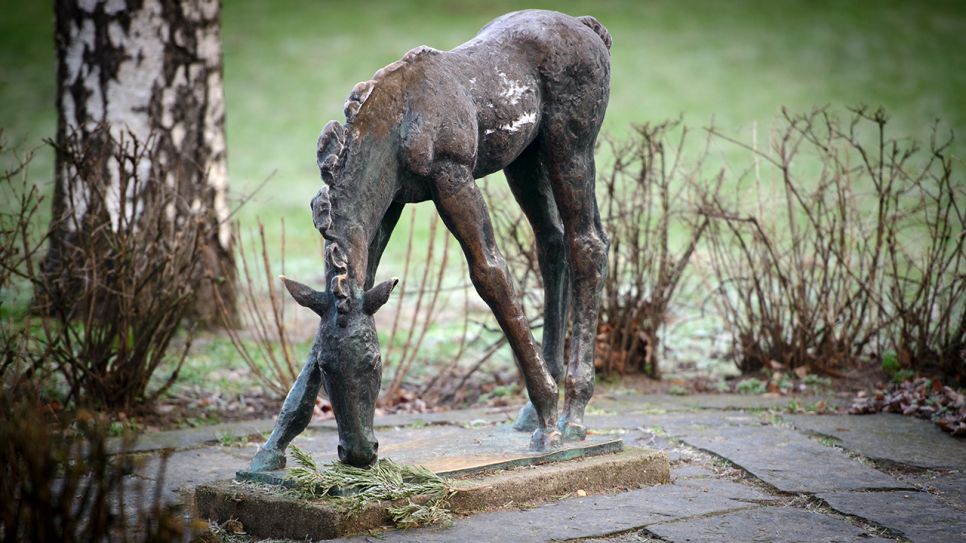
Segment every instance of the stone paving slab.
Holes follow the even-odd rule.
[[[270,419],[218,424],[193,428],[145,433],[139,435],[136,443],[131,448],[123,449],[121,438],[111,438],[108,442],[107,448],[109,454],[116,454],[122,452],[137,453],[173,449],[177,450],[215,444],[224,436],[242,437],[271,431],[274,425],[274,420]]]
[[[599,413],[588,417],[588,422],[599,420],[598,428],[633,428],[643,425],[653,426],[664,410],[671,416],[666,419],[673,421],[688,417],[697,420],[718,419],[717,413],[687,413],[695,409],[714,410],[767,409],[787,406],[788,399],[780,396],[725,394],[700,394],[681,396],[661,394],[623,394],[600,397],[593,399],[591,413]],[[223,435],[241,436],[272,431],[275,419],[262,419],[142,434],[135,445],[126,452],[147,452],[168,449],[184,449],[216,444]],[[397,427],[433,425],[472,426],[513,421],[520,406],[479,408],[438,412],[393,414],[374,417],[374,427],[380,429]],[[335,430],[337,426],[334,419],[311,422],[309,430]],[[112,454],[123,451],[121,438],[112,438],[107,446]]]
[[[746,395],[730,393],[714,394],[705,393],[681,395],[628,393],[626,394],[607,394],[593,397],[590,404],[590,413],[607,414],[652,412],[650,413],[692,411],[696,409],[739,410],[783,409],[793,399],[805,404],[811,404],[822,400],[831,406],[848,406],[850,399],[828,394],[785,396],[776,394]]]
[[[966,510],[966,473],[960,472],[947,472],[945,473],[935,473],[913,476],[912,479],[916,484],[921,485],[931,491],[937,492],[946,499]]]
[[[717,454],[781,491],[792,493],[814,493],[832,490],[879,489],[909,488],[909,486],[884,473],[850,458],[836,448],[825,446],[790,429],[768,426],[747,426],[729,427],[725,426],[686,432],[680,436],[688,445]]]
[[[607,415],[589,415],[584,418],[590,431],[599,431],[607,429],[626,429],[649,428],[675,436],[692,430],[723,426],[761,425],[762,418],[756,414],[737,411],[704,410],[704,411]]]
[[[643,445],[663,450],[674,464],[673,484],[605,496],[574,497],[528,510],[499,511],[458,519],[453,527],[380,534],[387,541],[529,540],[547,533],[546,539],[607,537],[606,541],[650,541],[653,534],[641,529],[672,530],[678,525],[692,529],[685,539],[739,541],[752,540],[758,533],[742,532],[749,526],[778,528],[798,522],[801,514],[818,515],[801,509],[774,507],[776,498],[753,487],[726,480],[695,460],[695,453],[680,442],[724,457],[782,492],[814,493],[840,512],[865,518],[918,541],[966,541],[961,527],[966,509],[966,443],[947,437],[928,423],[900,416],[831,416],[783,415],[799,431],[770,425],[770,415],[753,411],[786,406],[788,398],[772,396],[706,395],[674,396],[626,394],[595,398],[586,421],[594,435],[623,437],[628,446]],[[257,446],[223,447],[215,445],[223,435],[242,436],[270,431],[275,421],[263,420],[143,435],[135,449],[153,455],[137,473],[137,483],[147,483],[148,496],[159,463],[153,450],[176,449],[169,461],[162,497],[167,502],[180,500],[175,490],[203,482],[230,478],[236,470],[246,467]],[[495,424],[514,419],[517,407],[377,417],[376,424],[381,453],[406,462],[407,452],[393,443],[460,443],[470,452],[477,446],[471,430],[495,430]],[[315,423],[294,442],[323,462],[334,459],[338,437],[332,420]],[[934,471],[898,474],[899,481],[801,432],[831,436],[842,448],[876,460]],[[819,524],[837,530],[842,520],[834,515],[820,515]],[[838,530],[825,541],[851,541],[858,535]],[[939,492],[938,497],[910,489],[920,485]],[[784,532],[766,532],[765,540],[782,540]],[[889,504],[904,495],[900,510],[889,509]],[[661,538],[674,542],[676,536],[667,531]],[[701,515],[709,515],[703,529]],[[714,531],[728,528],[722,536]]]
[[[600,537],[682,517],[726,512],[745,508],[758,507],[758,502],[768,502],[771,497],[751,487],[724,480],[716,481],[697,479],[684,481],[674,485],[662,485],[617,494],[565,499],[561,501],[524,510],[497,511],[456,519],[451,527],[435,527],[404,531],[392,531],[372,536],[359,536],[338,541],[423,542],[486,541],[518,541],[537,542]]]
[[[431,425],[476,426],[507,422],[513,422],[521,405],[513,407],[478,408],[426,413],[407,413],[383,415],[374,417],[373,426],[377,429],[411,426],[419,427]],[[308,428],[333,429],[338,429],[335,419],[329,419],[311,423]]]
[[[589,404],[591,413],[595,411],[615,413],[670,412],[690,411],[696,409],[763,409],[780,407],[787,404],[787,400],[778,396],[726,394],[700,394],[678,395],[664,394],[618,393],[595,396]]]
[[[625,430],[621,429],[612,435],[618,436],[624,440],[625,445],[643,447],[657,449],[663,451],[667,456],[669,461],[672,465],[687,460],[688,457],[680,444],[664,437],[658,436],[651,432],[642,430]],[[588,435],[593,432],[600,430],[589,430]]]
[[[136,443],[129,449],[123,449],[121,438],[111,438],[108,443],[108,452],[113,455],[122,452],[138,453],[172,449],[179,450],[215,444],[225,435],[239,437],[270,432],[275,424],[274,418],[258,420],[224,423],[199,427],[146,433],[139,435]],[[481,408],[428,413],[377,415],[374,420],[374,427],[381,429],[408,426],[444,425],[467,426],[513,421],[518,408],[502,407],[498,408]],[[308,431],[319,430],[328,431],[337,429],[334,418],[310,423]]]
[[[694,406],[685,405],[678,397],[662,394],[642,394],[633,393],[629,394],[618,394],[596,395],[592,398],[588,406],[588,414],[598,414],[602,415],[622,413],[656,413],[693,410]]]
[[[225,447],[210,447],[176,452],[167,457],[163,478],[163,487],[162,498],[165,503],[176,503],[181,501],[180,492],[193,490],[196,485],[215,480],[232,478],[239,466],[247,464],[248,450]],[[162,460],[155,455],[143,463],[135,472],[138,477],[152,481],[157,481]]]
[[[672,481],[676,481],[682,479],[707,478],[715,477],[716,474],[712,471],[702,466],[696,465],[687,465],[677,468],[672,468],[671,473]]]
[[[684,405],[705,409],[715,409],[730,410],[741,409],[745,410],[784,409],[792,399],[804,404],[810,404],[820,401],[825,401],[829,406],[849,405],[851,398],[842,398],[829,394],[784,396],[776,394],[747,395],[737,394],[697,394],[678,397]]]
[[[952,438],[944,433],[932,422],[897,414],[878,414],[874,415],[791,415],[782,417],[798,429],[831,437],[838,440],[840,446],[870,459],[909,466],[933,469],[966,469],[966,440]]]
[[[913,541],[922,543],[966,541],[966,513],[950,508],[928,493],[911,491],[907,492],[834,492],[817,494],[818,498],[826,502],[831,508],[844,514],[857,516],[866,519],[903,535]]]
[[[698,417],[701,413],[686,413],[695,409],[712,410],[771,409],[784,407],[789,401],[788,397],[765,395],[716,394],[698,394],[681,396],[664,394],[610,394],[592,399],[589,421],[597,417],[612,417],[600,419],[607,423],[596,426],[614,428],[621,427],[632,428],[649,423],[653,416],[666,412]],[[187,449],[216,443],[224,435],[242,436],[272,431],[275,419],[262,419],[142,434],[130,452],[146,452],[167,449]],[[382,429],[395,427],[433,425],[473,426],[513,421],[520,406],[479,408],[427,413],[408,413],[377,416],[374,420],[374,427]],[[334,419],[311,422],[308,429],[335,430],[336,424]],[[118,453],[122,450],[120,437],[109,440],[109,453]],[[823,399],[832,403],[842,401],[831,396],[815,396],[814,400]],[[612,418],[618,414],[630,416]],[[814,398],[809,395],[797,398]],[[712,419],[719,415],[710,413]]]
[[[724,541],[743,542],[807,543],[849,542],[864,543],[893,541],[873,536],[840,518],[808,510],[786,507],[762,507],[713,516],[696,518],[648,526],[647,531],[668,542],[717,543]]]
[[[661,541],[648,536],[644,533],[636,531],[631,532],[604,538],[594,538],[581,540],[581,543],[656,543]]]

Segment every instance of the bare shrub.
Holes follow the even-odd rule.
[[[263,225],[259,219],[257,239],[253,234],[247,250],[240,225],[235,226],[234,231],[238,233],[237,255],[244,281],[238,288],[238,317],[231,312],[216,289],[212,289],[225,331],[236,351],[248,367],[254,377],[277,398],[284,398],[299,374],[301,363],[295,356],[295,350],[285,318],[285,295],[280,291],[278,278],[274,274]],[[284,275],[285,238],[283,218],[281,231],[280,272]],[[238,327],[233,324],[239,316],[252,341],[247,341]],[[267,361],[265,368],[260,361]]]
[[[0,129],[0,158],[9,159],[10,165],[0,173],[0,199],[6,203],[0,210],[0,295],[0,359],[0,386],[16,387],[21,385],[21,381],[44,380],[48,369],[42,364],[43,358],[31,345],[30,328],[23,323],[25,309],[15,307],[17,295],[29,289],[35,268],[34,263],[45,243],[47,236],[35,233],[38,212],[45,201],[37,188],[27,180],[27,169],[33,154],[18,155],[8,147]]]
[[[425,403],[411,394],[403,394],[402,389],[403,382],[410,370],[437,312],[439,298],[448,263],[450,237],[444,230],[441,254],[437,262],[435,255],[437,247],[437,232],[441,223],[438,215],[432,214],[430,221],[428,251],[419,281],[411,287],[408,280],[410,275],[415,229],[416,210],[413,206],[408,232],[407,246],[401,283],[403,287],[399,295],[388,340],[382,357],[386,368],[395,367],[391,381],[379,401],[381,406],[391,406],[395,404],[412,402],[419,403],[416,409],[424,409]],[[416,296],[415,305],[407,324],[403,325],[404,332],[399,327],[405,300],[412,295]],[[394,358],[396,339],[399,333],[405,333],[405,339],[398,356]]]
[[[810,367],[828,371],[857,359],[872,339],[881,331],[871,287],[884,259],[883,232],[877,227],[878,221],[868,221],[861,206],[863,171],[851,162],[854,150],[840,137],[832,117],[821,110],[797,117],[786,112],[785,125],[775,132],[765,150],[735,142],[751,151],[755,160],[752,210],[743,201],[749,193],[740,193],[734,202],[708,201],[704,214],[715,219],[709,236],[714,271],[718,281],[718,308],[731,333],[736,361],[742,372],[754,371],[764,367]],[[806,162],[811,158],[822,166],[818,172],[800,172],[793,169],[793,163]],[[881,199],[871,215],[883,218],[889,216],[890,199]],[[766,193],[764,187],[781,187],[779,194]],[[725,135],[712,131],[717,137],[734,142]],[[809,157],[803,148],[815,152]]]
[[[709,219],[695,213],[695,205],[702,199],[713,199],[723,180],[723,171],[708,179],[703,179],[707,155],[707,146],[691,163],[681,156],[687,142],[688,129],[677,122],[665,122],[660,124],[634,126],[634,136],[623,142],[607,141],[614,164],[600,177],[602,222],[611,239],[609,270],[602,301],[598,340],[598,366],[606,372],[641,371],[653,377],[660,377],[660,334],[667,322],[671,305],[686,279],[689,263],[708,226]]]
[[[901,222],[890,224],[886,232],[886,265],[883,275],[883,305],[888,328],[884,345],[894,352],[900,367],[932,375],[939,375],[947,382],[966,386],[966,229],[966,186],[954,175],[954,160],[948,151],[952,138],[937,142],[935,130],[927,152],[926,164],[905,172],[903,206],[909,209]],[[884,130],[885,118],[876,116],[872,120]]]
[[[453,384],[458,380],[461,384],[455,388],[460,388],[475,370],[472,369],[460,376],[459,367],[460,362],[472,343],[480,337],[478,333],[475,338],[471,338],[469,328],[470,320],[469,291],[471,287],[469,281],[465,281],[460,289],[463,293],[462,326],[456,351],[443,368],[435,371],[433,375],[422,387],[419,395],[429,404],[434,404],[438,402],[444,397],[452,398]],[[449,392],[443,390],[447,385],[451,385]]]
[[[98,136],[84,142],[69,136],[58,152],[70,174],[88,180],[85,194],[68,194],[69,201],[82,202],[86,211],[81,215],[55,210],[54,225],[73,233],[61,241],[56,256],[70,265],[56,267],[63,272],[56,276],[39,269],[33,261],[44,238],[34,236],[30,224],[40,203],[39,193],[25,182],[18,187],[4,176],[4,190],[17,195],[12,211],[5,217],[2,268],[34,289],[33,309],[40,317],[4,323],[5,335],[21,336],[17,352],[4,355],[38,370],[54,371],[67,387],[65,403],[88,404],[112,410],[127,410],[158,397],[175,381],[190,344],[190,333],[168,379],[149,392],[151,377],[159,367],[190,306],[195,289],[196,267],[209,226],[154,169],[144,170],[152,151],[152,141],[141,142],[131,136],[116,141],[106,126],[98,128]],[[116,177],[98,175],[108,157],[120,164]]]
[[[955,317],[962,314],[962,220],[954,221],[960,209],[945,146],[933,144],[927,156],[921,156],[916,146],[888,137],[884,112],[856,109],[844,123],[822,108],[805,114],[784,113],[783,124],[771,136],[765,148],[740,142],[712,129],[713,136],[750,151],[755,162],[744,178],[755,181],[751,190],[737,192],[734,201],[706,200],[701,213],[713,220],[709,237],[713,266],[718,283],[716,303],[732,334],[737,365],[745,372],[767,367],[779,369],[807,368],[837,375],[882,347],[897,330],[900,349],[943,352],[962,344],[962,328]],[[918,320],[928,315],[948,317],[944,323]],[[926,252],[913,248],[921,245],[926,237]]]

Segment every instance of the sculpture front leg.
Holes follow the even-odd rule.
[[[318,337],[310,350],[307,361],[286,397],[273,430],[266,443],[262,445],[250,463],[250,472],[271,471],[284,468],[286,464],[285,451],[289,443],[306,428],[311,420],[317,396],[322,383],[322,377],[317,361]]]

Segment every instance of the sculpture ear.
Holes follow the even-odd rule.
[[[308,286],[288,278],[282,275],[278,277],[284,282],[286,288],[298,304],[311,309],[321,317],[325,317],[328,312],[331,305],[331,297],[328,293],[317,291]]]
[[[366,314],[372,315],[387,302],[392,291],[398,283],[398,278],[393,278],[377,285],[365,292],[363,296],[363,309]]]

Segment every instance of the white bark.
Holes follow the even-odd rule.
[[[152,142],[153,147],[135,166],[140,182],[160,182],[176,188],[191,211],[206,210],[212,227],[204,264],[205,274],[226,278],[218,288],[229,307],[234,307],[232,239],[229,217],[221,42],[218,0],[55,0],[56,29],[55,36],[58,59],[58,142],[62,148],[66,141],[95,142],[99,127],[108,126],[113,139],[127,144]],[[92,185],[106,189],[106,211],[116,229],[121,218],[131,220],[142,210],[130,204],[135,194],[122,194],[122,168],[131,169],[112,158],[92,175],[98,179],[82,179],[58,152],[50,250],[45,264],[53,274],[59,266],[70,266],[61,259],[65,240],[83,234],[84,216],[90,209]],[[172,220],[179,211],[172,205],[165,209]],[[199,306],[214,302],[201,292]],[[214,308],[199,309],[209,321]]]
[[[65,70],[60,82],[59,105],[64,130],[89,132],[102,123],[107,123],[116,139],[125,139],[129,134],[144,142],[151,133],[160,131],[169,134],[170,146],[159,155],[162,168],[168,171],[166,182],[173,185],[191,180],[175,179],[176,163],[186,157],[198,158],[198,147],[205,148],[206,164],[198,164],[204,182],[214,188],[212,205],[219,220],[218,242],[225,251],[230,249],[231,237],[227,199],[228,179],[224,129],[224,103],[221,73],[221,43],[217,21],[219,9],[217,0],[197,0],[167,3],[179,8],[186,23],[173,28],[166,15],[162,0],[145,0],[139,9],[129,9],[122,0],[79,0],[70,21],[64,21],[67,33],[62,60]],[[81,179],[69,186],[75,177],[65,170],[58,173],[63,193],[69,197],[68,205],[79,217],[86,211],[89,189]],[[120,199],[128,195],[119,194],[118,163],[107,165],[112,180],[109,211],[116,225]],[[172,62],[165,49],[171,45],[190,49],[195,58],[188,62]],[[137,166],[142,178],[146,178],[151,165],[146,158]],[[186,106],[186,96],[195,110],[187,118],[180,110]],[[105,63],[97,62],[98,56],[106,53]],[[195,126],[200,118],[204,126]],[[198,137],[185,137],[193,132]],[[113,73],[103,73],[109,67]]]

